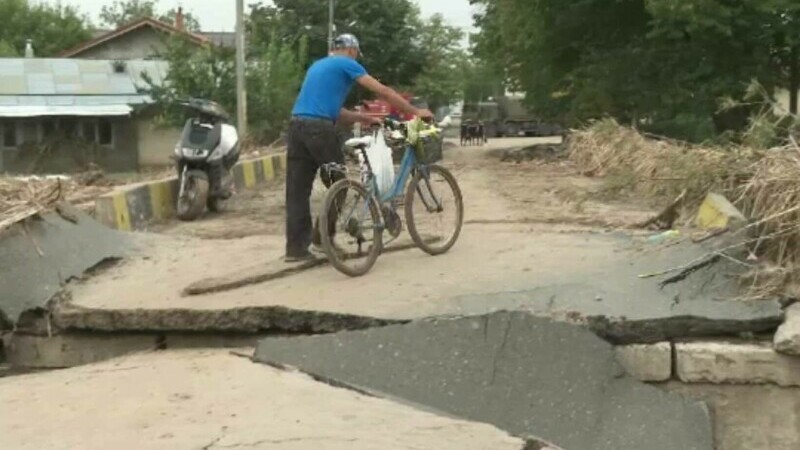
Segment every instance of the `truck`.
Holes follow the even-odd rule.
[[[536,136],[546,136],[559,135],[563,133],[561,126],[544,123],[533,115],[523,106],[521,97],[517,95],[507,95],[497,99],[491,98],[487,101],[477,102],[466,102],[463,107],[462,118],[462,123],[470,121],[483,122],[487,137]]]

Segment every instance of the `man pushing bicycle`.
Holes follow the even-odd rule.
[[[366,69],[356,61],[361,54],[358,39],[349,33],[335,38],[331,55],[314,63],[309,69],[293,109],[287,137],[286,203],[287,207],[286,228],[286,262],[299,262],[316,258],[309,250],[309,245],[320,246],[321,240],[318,222],[312,227],[310,200],[314,180],[320,167],[330,163],[344,164],[344,157],[335,129],[337,122],[351,123],[380,124],[381,120],[342,107],[354,83],[361,85],[404,113],[427,119],[434,117],[428,109],[417,109],[396,92],[368,74]],[[328,187],[345,175],[325,170],[320,173],[323,183]]]

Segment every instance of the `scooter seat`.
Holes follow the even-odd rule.
[[[368,147],[372,142],[372,136],[364,136],[362,137],[349,139],[345,142],[345,146],[355,149]]]

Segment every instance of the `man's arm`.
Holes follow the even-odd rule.
[[[343,107],[340,111],[339,121],[347,124],[360,123],[370,125],[368,124],[380,123],[380,120],[366,114],[360,113],[355,111],[351,111],[344,108]]]
[[[363,87],[374,93],[392,105],[405,113],[423,118],[432,118],[433,114],[429,110],[416,108],[395,91],[387,86],[386,86],[370,75],[365,75],[357,79],[357,82]]]

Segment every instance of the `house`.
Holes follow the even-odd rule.
[[[155,59],[165,48],[165,37],[176,36],[182,36],[190,42],[199,46],[212,45],[227,47],[235,47],[235,33],[229,32],[222,32],[196,33],[187,31],[183,25],[182,15],[179,10],[175,24],[170,24],[151,18],[145,18],[111,31],[100,31],[90,40],[62,52],[59,57],[68,58],[119,60],[142,59]]]
[[[130,61],[16,58],[0,58],[0,172],[24,173],[37,172],[62,173],[85,167],[89,162],[95,162],[108,171],[115,172],[135,171],[144,166],[159,166],[169,164],[169,157],[180,134],[179,130],[155,125],[151,96],[141,92],[147,85],[143,78],[145,73],[155,83],[162,83],[168,71],[167,62],[135,59]]]

